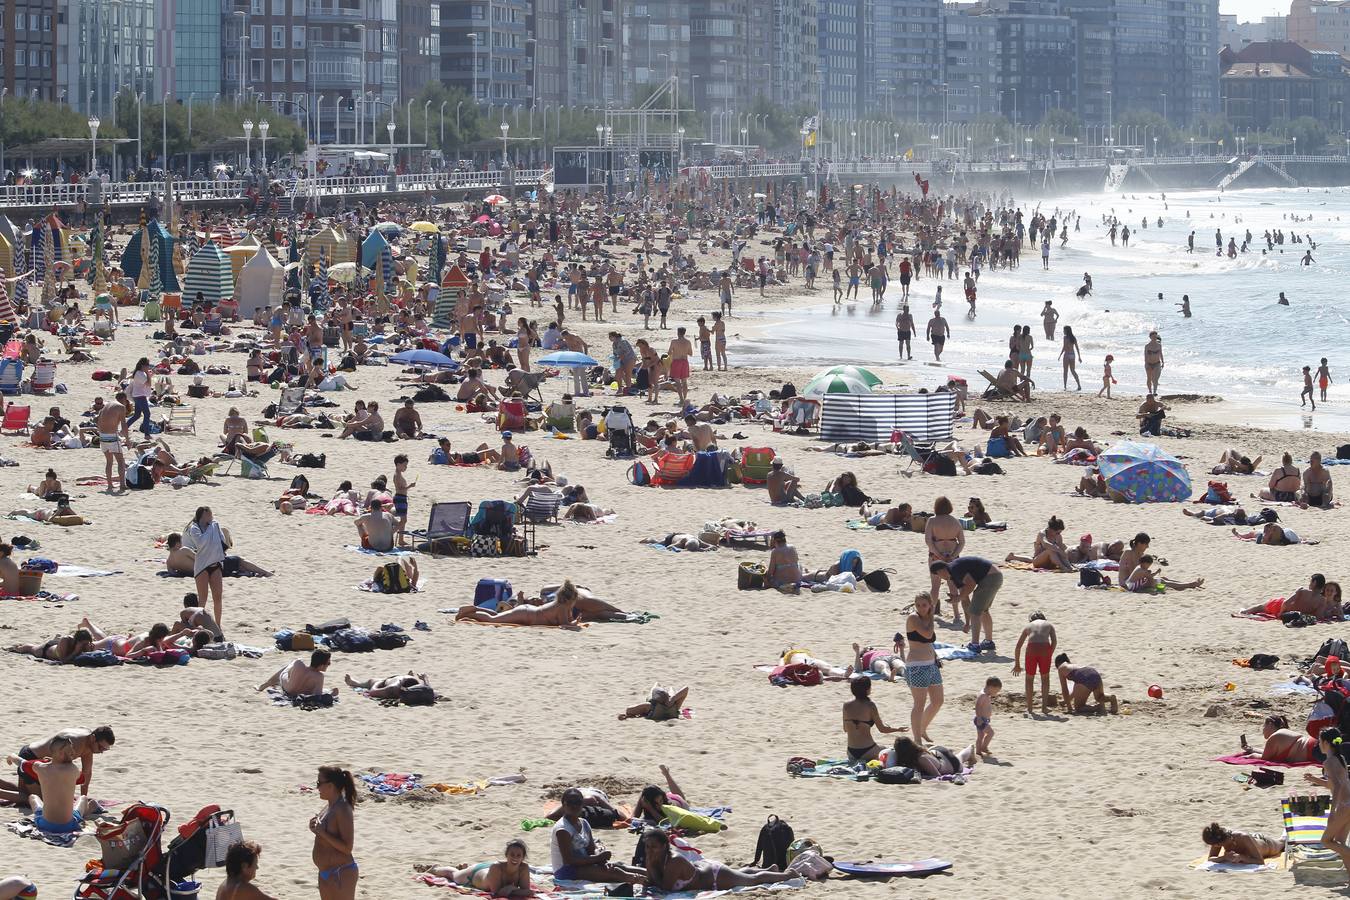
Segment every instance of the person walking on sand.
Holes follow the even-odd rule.
[[[914,320],[907,303],[903,303],[895,321],[897,333],[898,351],[902,358],[912,360],[912,346],[911,341],[915,328]]]
[[[1067,379],[1071,373],[1075,379],[1077,390],[1082,391],[1081,382],[1076,372],[1076,362],[1083,360],[1080,348],[1071,326],[1066,325],[1063,329],[1063,342],[1060,357],[1063,362],[1063,380],[1064,390],[1067,391]]]
[[[321,900],[355,900],[359,875],[359,867],[352,854],[354,843],[354,824],[353,807],[356,801],[356,790],[351,772],[336,766],[320,766],[315,784],[319,795],[326,804],[325,808],[309,821],[309,830],[315,835],[311,859],[318,870],[318,889]]]
[[[1152,331],[1149,335],[1149,339],[1144,348],[1144,364],[1146,375],[1146,393],[1158,395],[1160,377],[1165,364],[1161,338],[1158,332]]]
[[[1345,840],[1350,832],[1350,776],[1347,772],[1345,757],[1347,746],[1338,727],[1325,727],[1318,733],[1318,748],[1324,757],[1322,763],[1322,776],[1305,773],[1305,779],[1308,783],[1329,789],[1331,796],[1330,810],[1321,842],[1336,853],[1346,865],[1350,867],[1350,848]]]
[[[1024,689],[1027,716],[1033,715],[1033,705],[1035,690],[1035,677],[1039,673],[1041,681],[1041,712],[1048,715],[1051,696],[1049,674],[1057,643],[1057,635],[1053,625],[1048,622],[1041,611],[1031,613],[1028,625],[1022,631],[1016,645],[1012,672],[1014,676],[1023,672],[1023,650],[1026,649],[1025,682]]]
[[[113,401],[105,404],[98,414],[96,421],[99,445],[105,456],[105,472],[109,494],[114,492],[114,484],[112,475],[114,460],[118,470],[118,482],[115,489],[122,491],[126,491],[126,465],[122,440],[127,428],[127,399],[125,393],[119,392]]]
[[[1111,386],[1117,383],[1112,374],[1112,364],[1114,359],[1113,355],[1109,354],[1105,358],[1103,368],[1103,385],[1097,396],[1111,399]]]
[[[719,294],[720,298],[719,309],[719,313],[723,313],[729,317],[732,315],[732,304],[734,293],[734,288],[732,280],[730,276],[730,271],[727,270],[722,273],[719,283]]]
[[[1316,407],[1313,395],[1313,384],[1311,367],[1306,365],[1302,367],[1303,381],[1303,387],[1300,395],[1301,403],[1301,407],[1306,406],[1311,402],[1312,405],[1311,409],[1315,412]]]
[[[686,336],[686,327],[677,327],[677,337],[671,341],[668,350],[670,376],[675,383],[680,407],[684,406],[687,400],[689,378],[691,373],[690,358],[693,352],[692,344]]]
[[[940,309],[935,309],[934,315],[927,324],[926,337],[933,347],[935,361],[940,362],[943,349],[946,341],[950,335],[950,329],[948,324],[941,314]]]
[[[716,367],[718,371],[726,371],[729,367],[726,350],[726,326],[721,312],[714,312],[712,331],[713,335],[716,361]]]
[[[1320,398],[1324,403],[1327,402],[1327,389],[1332,380],[1330,375],[1328,361],[1326,357],[1320,358],[1320,364],[1316,374],[1320,393]]]

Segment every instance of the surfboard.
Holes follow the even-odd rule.
[[[904,862],[868,861],[859,862],[835,861],[833,865],[834,869],[847,875],[866,877],[923,876],[945,871],[953,867],[953,862],[935,858]]]

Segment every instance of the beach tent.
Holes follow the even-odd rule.
[[[452,328],[455,322],[457,305],[460,301],[467,298],[467,293],[470,286],[469,280],[458,265],[454,265],[445,274],[441,282],[441,288],[433,308],[433,326],[439,328]]]
[[[242,268],[237,283],[235,298],[239,305],[239,316],[244,319],[251,319],[257,309],[271,307],[281,303],[284,293],[285,267],[269,252],[261,248]]]
[[[184,297],[189,302],[194,301],[198,292],[202,292],[205,302],[213,305],[224,299],[234,296],[235,288],[229,261],[221,250],[211,239],[188,260],[183,286]]]
[[[250,234],[246,234],[232,246],[224,250],[230,260],[233,278],[237,281],[243,267],[262,247],[261,243]]]
[[[361,246],[361,254],[360,261],[363,268],[379,271],[381,256],[386,252],[390,252],[389,244],[378,230],[372,230]]]
[[[23,234],[22,229],[17,226],[6,216],[0,213],[0,236],[3,236],[13,248],[19,247],[23,238]]]
[[[161,289],[173,293],[179,292],[179,281],[173,269],[172,254],[174,239],[158,220],[150,220],[144,227],[136,230],[132,235],[120,258],[119,265],[126,276],[134,280],[138,285],[142,285],[142,274],[146,276],[144,287],[149,286],[149,271],[143,272],[144,261],[149,259],[149,244],[145,245],[143,254],[142,242],[148,234],[150,239],[158,243],[158,253],[160,284]]]
[[[952,392],[942,391],[926,394],[823,394],[821,421],[821,440],[830,442],[889,441],[894,430],[907,432],[915,441],[922,442],[951,439],[956,396]]]
[[[329,266],[342,263],[355,261],[347,236],[342,230],[332,227],[328,227],[307,238],[305,242],[305,250],[311,264],[316,262],[321,252],[325,254]]]
[[[13,276],[17,274],[14,269],[14,248],[12,242],[0,231],[0,276]]]

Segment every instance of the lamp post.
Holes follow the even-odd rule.
[[[444,115],[446,106],[449,101],[442,101],[439,112],[440,116],[439,143],[443,153],[444,147],[444,125],[445,119]]]
[[[1164,91],[1162,94],[1161,92],[1163,118],[1166,122],[1167,119],[1167,95]]]
[[[1157,148],[1158,136],[1155,135],[1152,139],[1153,143],[1153,157],[1156,159],[1158,155]]]
[[[390,164],[391,170],[394,166],[396,161],[396,154],[394,142],[394,135],[396,127],[392,114],[392,106],[391,108],[391,118],[386,124],[386,128],[389,137],[390,155]]]
[[[478,67],[479,45],[479,35],[477,32],[466,35],[472,42],[473,63],[472,66],[472,99],[475,104],[479,104],[478,85]]]
[[[604,125],[596,124],[595,129],[597,136],[597,147],[601,147],[603,143]]]
[[[743,148],[748,146],[748,128],[742,127],[740,131],[742,146]]]
[[[96,174],[96,137],[98,129],[101,123],[99,117],[91,115],[88,119],[87,123],[90,130],[91,138],[91,151],[90,174]]]
[[[264,176],[267,172],[266,141],[270,127],[270,124],[265,118],[257,125],[261,136],[261,170]]]
[[[851,153],[853,158],[856,158],[857,154],[857,134],[856,130],[850,130],[851,144]]]
[[[236,95],[236,108],[241,107],[246,81],[245,68],[245,43],[248,34],[247,23],[247,12],[237,10],[233,13],[239,20],[238,65],[238,89]]]
[[[899,152],[898,148],[899,142],[899,135],[898,131],[893,132],[894,148],[894,157],[898,162],[899,156]]]
[[[142,166],[142,105],[145,95],[143,91],[136,95],[137,113],[137,165],[138,171]]]
[[[161,110],[162,132],[162,167],[167,177],[168,171],[167,132],[167,116],[168,104],[171,94],[170,92],[166,92],[163,98]]]
[[[502,121],[499,126],[502,137],[503,148],[502,166],[504,170],[509,164],[507,152],[508,133],[511,125],[505,121]]]
[[[685,127],[681,126],[677,130],[679,137],[677,152],[677,170],[682,164],[682,154],[685,131]],[[1350,147],[1350,139],[1346,142]]]
[[[246,119],[241,123],[245,133],[246,143],[246,147],[245,170],[246,174],[251,174],[251,135],[253,130],[254,124],[251,119]]]
[[[424,148],[427,143],[429,143],[429,109],[432,102],[429,100],[424,102]]]

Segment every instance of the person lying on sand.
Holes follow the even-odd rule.
[[[1075,713],[1093,712],[1100,713],[1109,705],[1111,714],[1118,714],[1118,703],[1115,695],[1107,695],[1104,690],[1102,677],[1096,668],[1071,665],[1069,656],[1065,653],[1059,653],[1053,661],[1061,682],[1061,696],[1068,712]],[[1074,685],[1071,692],[1068,685],[1071,681]],[[1088,704],[1089,699],[1096,700],[1095,704]]]
[[[1092,561],[1103,560],[1118,560],[1124,548],[1124,541],[1093,543],[1092,535],[1088,533],[1080,536],[1078,543],[1067,550],[1067,556],[1070,562],[1076,564]]]
[[[1229,448],[1222,453],[1217,463],[1211,470],[1211,474],[1222,475],[1230,474],[1243,475],[1249,475],[1253,474],[1261,462],[1262,456],[1258,456],[1253,460],[1236,450]]]
[[[905,766],[916,769],[922,777],[933,778],[945,775],[958,776],[975,765],[978,760],[974,744],[955,752],[941,745],[926,749],[909,737],[900,737],[895,739],[893,746],[882,753],[881,758],[883,766]]]
[[[688,685],[676,691],[653,685],[647,701],[628,708],[617,716],[619,720],[643,718],[658,722],[680,718],[684,703],[689,691]]]
[[[660,765],[659,767],[668,788],[663,789],[655,785],[648,785],[643,788],[633,808],[632,819],[658,823],[668,817],[662,807],[669,805],[688,810],[689,805],[684,791],[674,780],[667,765]]]
[[[400,700],[407,689],[422,686],[431,688],[427,675],[410,670],[404,675],[396,675],[382,678],[357,681],[349,675],[344,676],[345,683],[350,687],[363,690],[370,698]]]
[[[669,533],[663,536],[641,539],[638,543],[668,547],[673,547],[677,549],[693,552],[715,551],[719,548],[716,544],[706,543],[697,535],[685,533]]]
[[[183,546],[181,532],[168,534],[166,541],[166,548],[169,552],[165,565],[166,571],[178,575],[193,576],[196,555],[194,551]],[[238,556],[226,555],[222,561],[222,577],[234,577],[242,574],[260,577],[272,577],[272,573]]]
[[[432,464],[441,465],[478,465],[486,462],[495,465],[501,461],[500,453],[490,448],[488,444],[482,442],[474,451],[458,452],[452,452],[451,443],[448,438],[439,438],[437,450],[432,451],[428,461]]]
[[[561,518],[574,520],[580,522],[593,522],[599,519],[616,514],[615,510],[598,505],[583,501],[571,503],[561,514]],[[716,549],[715,545],[710,549]]]
[[[25,876],[14,875],[0,878],[0,900],[35,900],[38,896],[37,886]]]
[[[816,669],[821,673],[822,681],[842,681],[851,680],[854,670],[852,666],[840,667],[813,657],[807,649],[790,648],[780,653],[780,664],[784,666],[795,665],[806,665]]]
[[[904,674],[906,666],[903,656],[898,653],[897,649],[903,649],[903,643],[890,647],[865,646],[854,642],[853,647],[855,654],[852,671],[878,675],[893,683]]]
[[[329,651],[320,649],[313,651],[309,664],[297,658],[280,669],[256,689],[260,692],[272,687],[278,687],[286,696],[291,698],[316,695],[324,692],[324,679],[331,663],[331,655]],[[331,688],[328,692],[336,697],[340,689]]]
[[[1265,717],[1262,728],[1262,735],[1265,742],[1259,753],[1249,745],[1245,733],[1239,736],[1241,755],[1255,757],[1269,762],[1302,763],[1315,761],[1314,752],[1317,743],[1316,739],[1304,733],[1290,729],[1288,720],[1284,715],[1274,714]]]
[[[456,885],[480,891],[497,898],[533,897],[535,893],[530,882],[530,869],[527,859],[527,847],[523,840],[514,837],[505,845],[504,859],[459,866],[439,866],[415,865],[414,870],[450,880]]]
[[[1276,619],[1289,612],[1311,615],[1319,619],[1342,619],[1341,586],[1336,582],[1327,582],[1324,575],[1316,573],[1310,577],[1308,586],[1297,589],[1286,598],[1274,598],[1258,605],[1240,611],[1245,615],[1266,615]]]
[[[57,495],[64,494],[63,486],[54,469],[48,469],[42,481],[37,486],[29,485],[27,490],[42,500],[56,499]]]
[[[108,651],[121,658],[137,658],[163,648],[163,644],[170,638],[171,633],[168,624],[156,623],[145,633],[109,634],[85,617],[80,621],[80,627],[93,635],[96,650]]]
[[[1235,527],[1231,529],[1233,535],[1242,540],[1273,546],[1285,546],[1303,543],[1316,545],[1317,541],[1305,541],[1295,532],[1291,529],[1283,527],[1278,523],[1272,522],[1264,525],[1260,532],[1252,531],[1241,533]]]
[[[1073,434],[1063,443],[1063,453],[1068,453],[1077,449],[1083,449],[1095,456],[1101,454],[1101,448],[1090,436],[1086,429],[1080,426],[1074,429]]]
[[[908,531],[912,530],[912,506],[908,503],[903,503],[889,508],[881,512],[873,512],[868,503],[863,503],[859,508],[859,514],[866,523],[881,530],[899,530]]]
[[[7,651],[31,656],[37,659],[51,661],[64,664],[71,662],[76,656],[94,651],[94,641],[90,631],[83,629],[76,629],[72,634],[54,637],[42,643],[16,644],[9,647]]]
[[[456,614],[456,621],[471,620],[491,624],[574,627],[582,621],[582,613],[576,608],[578,595],[577,590],[570,581],[566,581],[553,597],[539,605],[521,604],[507,610],[495,613],[473,605],[461,606]]]
[[[691,860],[672,849],[671,837],[659,827],[648,827],[643,832],[641,838],[645,855],[645,882],[651,887],[668,892],[683,892],[723,891],[736,888],[775,884],[801,877],[795,873],[750,867],[736,868],[719,861],[704,857]]]
[[[1285,839],[1281,837],[1270,837],[1257,832],[1232,831],[1215,822],[1203,828],[1202,839],[1209,847],[1209,860],[1220,863],[1246,865],[1260,865],[1267,859],[1279,857],[1285,852]]]

